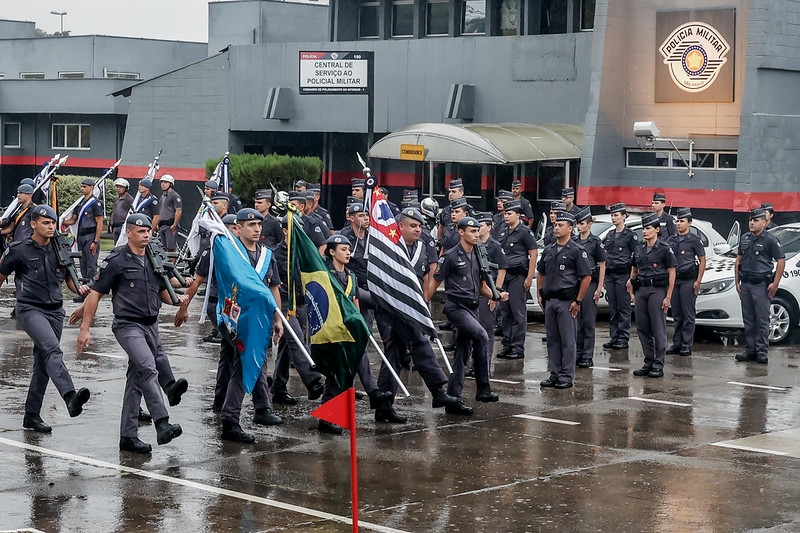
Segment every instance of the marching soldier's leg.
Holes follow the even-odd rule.
[[[252,443],[256,440],[253,436],[243,431],[240,425],[240,418],[243,399],[245,394],[241,362],[240,357],[234,357],[232,361],[232,370],[226,393],[225,400],[222,408],[221,419],[223,427],[221,436],[223,440],[245,443]],[[230,335],[225,327],[220,327],[223,338],[229,338]]]
[[[160,334],[159,336],[158,347],[155,354],[155,362],[158,373],[158,381],[168,400],[169,406],[174,406],[179,404],[182,396],[188,389],[188,384],[187,380],[183,378],[175,379],[173,371],[167,355],[160,340]]]
[[[469,334],[465,331],[461,331],[456,341],[453,365],[453,373],[450,377],[447,393],[451,396],[457,397],[461,397],[463,386],[465,367],[465,359],[469,354]],[[455,328],[460,328],[466,321],[465,316],[468,314],[466,309],[459,306],[446,304],[445,311],[447,317]]]
[[[122,439],[138,440],[138,416],[142,398],[142,395],[137,375],[137,369],[133,362],[129,360],[126,375],[126,382],[123,397],[121,418],[120,425],[120,435]],[[148,454],[151,450],[149,445],[146,445],[147,449],[142,451]]]
[[[218,411],[222,410],[233,371],[233,362],[236,357],[236,352],[235,347],[227,336],[223,335],[220,345],[220,353],[217,370],[215,387],[213,408]]]
[[[80,262],[80,267],[82,278],[86,280],[93,280],[97,270],[97,253],[92,254],[90,245],[94,240],[94,234],[91,234],[77,237],[78,245],[81,255]]]
[[[324,403],[337,396],[342,392],[333,379],[325,379],[325,380],[321,402]],[[343,431],[341,427],[321,419],[318,422],[318,430],[321,432],[337,435],[341,435]]]
[[[506,284],[506,289],[509,294],[509,321],[511,322],[508,327],[509,335],[509,352],[505,357],[509,359],[519,359],[524,358],[524,344],[526,335],[527,321],[527,315],[526,300],[527,294],[524,288],[525,277],[513,274]]]
[[[592,366],[595,343],[596,329],[597,305],[594,300],[593,296],[597,289],[597,281],[592,281],[589,286],[579,312],[576,348],[577,352],[577,367],[586,368]]]
[[[283,420],[272,411],[272,406],[270,402],[270,393],[268,381],[267,360],[266,357],[252,392],[252,399],[255,412],[253,422],[262,425],[275,425],[282,424]]]

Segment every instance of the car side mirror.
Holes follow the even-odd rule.
[[[713,247],[714,252],[719,255],[729,252],[732,249],[730,245],[726,243],[721,243],[723,244],[718,244]]]

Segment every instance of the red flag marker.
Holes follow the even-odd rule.
[[[351,458],[351,488],[353,532],[358,533],[357,461],[356,444],[355,401],[355,388],[350,388],[325,403],[310,413],[312,416],[350,430]]]

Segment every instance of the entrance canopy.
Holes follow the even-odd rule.
[[[452,124],[422,123],[404,128],[388,135],[375,143],[368,152],[369,157],[388,159],[402,159],[424,161],[488,164],[503,164],[553,160],[580,159],[584,132],[583,127],[563,124],[550,124],[536,125],[516,123],[496,124]]]

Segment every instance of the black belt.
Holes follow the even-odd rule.
[[[657,277],[643,278],[639,277],[639,285],[642,287],[667,287],[669,284],[669,278]]]
[[[158,227],[169,226],[170,226],[174,223],[174,219],[169,219],[171,220],[159,220],[158,225]]]
[[[519,263],[520,264],[510,265],[507,269],[507,273],[513,275],[518,275],[527,276],[529,272],[528,270],[529,262]]]
[[[156,316],[144,317],[119,316],[116,317],[117,319],[132,322],[143,325],[148,326],[156,323],[158,318],[157,314]]]
[[[479,305],[479,301],[466,298],[457,297],[455,296],[447,295],[447,300],[452,302],[466,307],[469,309],[473,310],[477,309]]]
[[[96,233],[96,227],[98,226],[94,226],[90,228],[80,228],[77,235],[82,236]]]
[[[555,300],[570,301],[575,300],[579,292],[577,288],[565,288],[563,289],[549,290],[541,289],[540,293],[544,300]]]
[[[695,267],[676,272],[676,278],[681,280],[685,280],[696,279],[699,269]]]
[[[754,284],[771,284],[774,280],[774,273],[771,272],[767,273],[751,273],[739,271],[740,280],[745,283]]]
[[[18,303],[25,305],[32,306],[43,310],[50,311],[60,310],[63,306],[63,302],[60,302],[49,304],[38,302],[31,302],[19,301]]]
[[[631,269],[631,265],[629,264],[624,264],[626,265],[607,266],[607,270],[611,272],[612,273],[627,273],[629,274]]]

